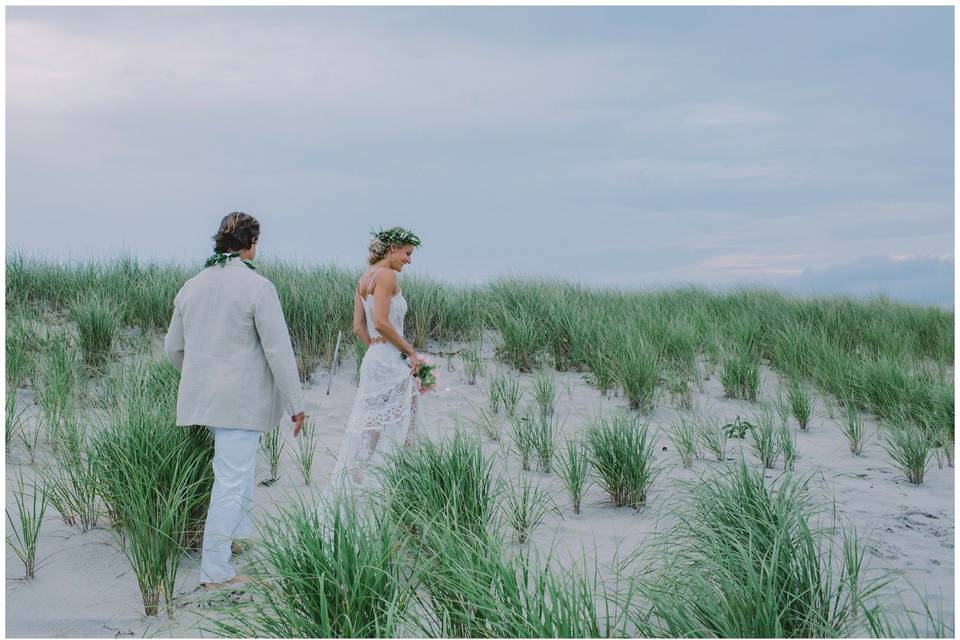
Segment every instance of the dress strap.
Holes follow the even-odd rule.
[[[375,278],[377,273],[385,267],[381,267],[374,270],[369,277],[367,291],[367,295],[373,293],[372,287],[373,288]]]

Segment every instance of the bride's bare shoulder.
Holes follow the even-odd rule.
[[[369,293],[382,286],[389,291],[394,291],[396,288],[396,274],[392,269],[386,268],[372,269],[366,271],[358,280],[357,289],[362,298],[366,298]]]

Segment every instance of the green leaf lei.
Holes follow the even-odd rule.
[[[234,258],[238,258],[241,254],[234,252],[236,253],[215,253],[205,261],[205,268],[218,264],[222,266],[225,265],[228,260]],[[251,269],[255,270],[256,268],[252,262],[248,260],[241,260],[245,265]]]

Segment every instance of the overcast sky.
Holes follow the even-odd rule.
[[[219,218],[231,210],[247,210],[262,222],[261,256],[362,266],[370,228],[398,224],[412,227],[424,240],[412,270],[449,280],[482,281],[499,274],[549,275],[594,284],[643,287],[684,282],[720,286],[749,281],[807,293],[886,293],[898,299],[953,306],[954,168],[953,8],[332,8],[121,8],[7,7],[7,248],[67,257],[114,256],[126,251],[145,257],[199,262],[208,255]]]

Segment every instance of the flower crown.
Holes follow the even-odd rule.
[[[400,246],[409,245],[416,247],[421,246],[421,241],[418,236],[411,231],[400,227],[394,227],[386,230],[372,231],[371,234],[378,240],[387,245],[396,245]]]

